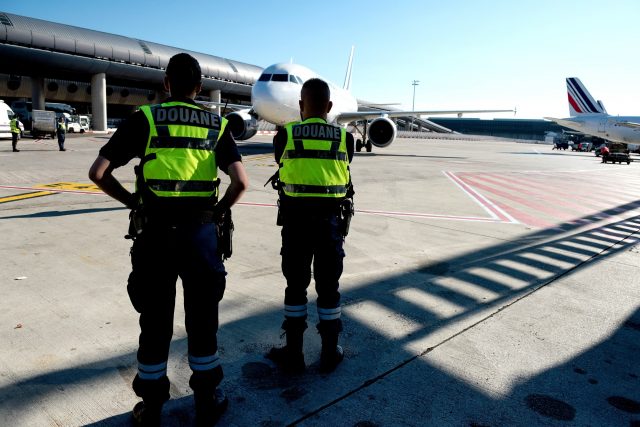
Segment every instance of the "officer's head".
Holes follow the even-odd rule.
[[[330,90],[328,84],[322,80],[317,78],[313,78],[306,81],[303,85],[301,92],[301,99],[299,103],[302,120],[312,117],[327,118],[327,113],[332,109],[332,103],[330,100]]]
[[[165,88],[170,92],[172,97],[188,97],[193,98],[196,94],[200,92],[202,86],[201,81],[201,69],[197,59],[186,53],[180,53],[172,56],[166,69],[166,75],[164,79]]]

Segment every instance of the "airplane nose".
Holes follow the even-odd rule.
[[[257,82],[252,89],[252,104],[254,109],[258,115],[270,122],[281,125],[296,119],[298,106],[297,103],[292,104],[292,99],[297,99],[297,94],[290,93],[284,85],[275,86],[273,83]]]

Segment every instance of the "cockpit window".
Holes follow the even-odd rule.
[[[301,77],[295,76],[299,83],[299,84],[303,85],[301,84],[304,84],[304,81],[300,78]]]
[[[265,81],[269,81],[271,78],[271,74],[263,74],[259,77],[258,81],[265,82]]]
[[[273,74],[272,79],[270,80],[274,81],[283,82],[287,82],[288,80],[288,74]]]
[[[289,81],[296,84],[300,84],[299,83],[297,76],[293,75],[289,75]]]

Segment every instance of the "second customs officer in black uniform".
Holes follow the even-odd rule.
[[[290,124],[281,129],[274,138],[275,158],[279,165],[279,223],[282,227],[282,270],[287,282],[284,303],[284,322],[282,326],[286,335],[285,347],[271,349],[267,356],[288,373],[299,373],[305,369],[303,350],[303,334],[307,326],[307,289],[310,283],[312,263],[317,295],[317,308],[319,321],[317,328],[322,340],[320,367],[321,372],[332,372],[343,359],[343,350],[338,344],[338,336],[342,330],[339,282],[343,269],[345,226],[343,212],[344,203],[352,196],[349,164],[353,156],[353,136],[344,129],[327,123],[327,113],[331,110],[330,89],[325,81],[314,78],[305,82],[301,91],[300,109],[302,121]]]
[[[213,425],[226,408],[228,401],[218,386],[224,377],[217,351],[218,305],[224,294],[226,273],[217,245],[215,221],[237,201],[248,186],[248,180],[237,147],[223,118],[198,107],[193,100],[201,88],[201,69],[196,59],[183,52],[172,57],[166,69],[165,86],[171,96],[165,103],[143,107],[122,124],[106,145],[102,148],[89,173],[90,178],[108,194],[133,209],[131,235],[135,236],[131,254],[132,268],[127,287],[133,306],[140,314],[140,333],[138,354],[138,372],[133,382],[133,390],[143,399],[134,408],[134,419],[141,425],[159,425],[162,405],[169,399],[169,381],[167,375],[167,363],[172,335],[177,277],[181,278],[184,291],[185,321],[188,338],[188,358],[192,373],[190,385],[194,392],[197,425]],[[135,157],[142,159],[137,167],[137,191],[132,196],[112,174],[113,169],[125,165]],[[228,174],[231,181],[222,199],[218,201],[218,168]]]

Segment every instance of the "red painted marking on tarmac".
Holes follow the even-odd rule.
[[[422,213],[409,212],[391,211],[369,210],[363,210],[357,209],[355,212],[373,215],[390,216],[415,217],[421,218],[440,219],[481,222],[509,222],[500,219],[484,217],[462,216],[445,215]]]
[[[477,203],[485,209],[493,218],[498,219],[504,222],[517,223],[517,221],[508,214],[501,208],[485,197],[468,184],[460,177],[453,173],[444,171],[444,174],[452,180],[457,185],[469,196]]]
[[[487,174],[488,176],[505,179],[512,183],[526,186],[524,191],[528,188],[543,191],[545,195],[551,194],[551,198],[565,204],[572,203],[579,213],[595,214],[604,210],[610,213],[601,213],[606,217],[613,217],[632,208],[640,205],[639,194],[625,193],[604,189],[600,189],[597,183],[597,175],[590,179],[577,179],[574,174],[568,177],[544,175],[539,173],[515,180],[511,177],[522,175],[517,173],[506,176],[495,174]],[[626,205],[624,209],[618,206],[622,204]],[[552,178],[556,182],[551,182]]]
[[[541,228],[550,228],[556,225],[542,219],[535,217],[524,212],[518,209],[498,201],[494,202],[504,210],[508,212],[515,218],[524,224]]]
[[[528,181],[524,180],[516,180],[511,177],[496,177],[492,174],[479,174],[474,176],[474,179],[478,179],[490,184],[498,186],[504,189],[510,189],[520,194],[527,195],[539,198],[544,198],[544,201],[552,202],[556,206],[560,206],[568,208],[574,211],[576,214],[580,215],[587,213],[584,205],[575,203],[567,198],[561,198],[555,197],[552,191],[549,187],[540,191],[530,191],[532,190],[528,185]]]
[[[520,204],[560,219],[566,221],[573,219],[574,218],[565,211],[561,211],[543,203],[536,203],[524,198],[492,187],[478,182],[474,182],[473,185],[480,189]],[[474,177],[470,176],[465,178],[473,181]]]
[[[502,222],[502,220],[498,219],[483,217],[466,216],[444,215],[412,212],[390,211],[378,210],[356,209],[356,213],[359,213],[372,215],[389,216],[414,217],[419,218],[441,219],[465,221],[486,222]],[[267,207],[272,208],[277,206],[276,204],[268,203],[244,202],[238,202],[237,205],[261,207]]]
[[[240,205],[250,206],[265,207],[277,207],[277,205],[276,204],[264,203],[244,202],[238,202],[235,204]]]

